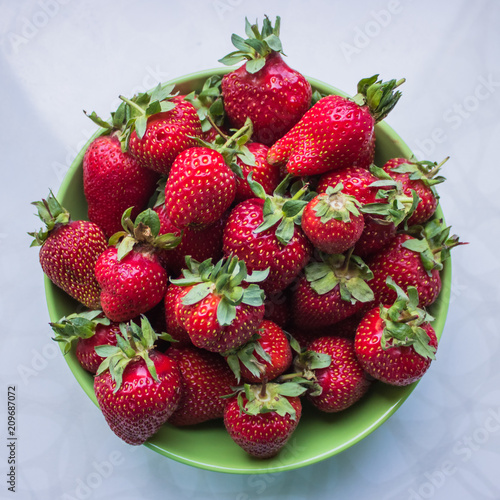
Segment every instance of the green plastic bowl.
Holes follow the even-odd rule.
[[[231,440],[225,429],[222,421],[215,421],[187,428],[177,428],[167,424],[145,445],[160,454],[185,464],[212,471],[241,474],[270,473],[294,469],[315,463],[342,452],[367,436],[393,415],[416,387],[416,383],[406,387],[394,387],[376,382],[362,400],[350,408],[338,414],[321,413],[305,404],[302,419],[289,442],[276,457],[264,460],[255,459],[247,454]],[[72,214],[73,219],[87,219],[87,204],[83,193],[82,162],[85,149],[92,140],[102,133],[102,129],[97,131],[75,159],[65,177],[58,193],[58,199]],[[410,149],[385,122],[376,125],[376,164],[381,165],[392,157],[412,157]],[[55,321],[77,310],[78,304],[45,277],[46,298],[51,321]],[[433,325],[439,339],[444,327],[449,303],[451,279],[451,263],[447,261],[442,272],[443,287],[440,296],[429,310],[436,319]],[[226,67],[194,73],[171,81],[182,94],[201,89],[203,83],[210,75],[228,73]],[[93,389],[93,377],[82,369],[72,351],[64,357],[76,379],[92,401],[97,405]],[[309,77],[313,88],[325,94],[348,95],[327,84]],[[444,217],[438,206],[437,217]]]

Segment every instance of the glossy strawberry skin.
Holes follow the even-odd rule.
[[[371,383],[356,356],[353,340],[344,337],[330,336],[324,336],[314,340],[309,344],[308,349],[315,352],[330,355],[332,360],[330,366],[315,370],[315,374],[322,391],[319,396],[307,396],[315,407],[324,412],[332,413],[345,410],[361,399],[368,390]]]
[[[172,110],[155,114],[148,118],[146,130],[144,136],[140,140],[135,131],[130,135],[129,146],[130,153],[138,160],[143,167],[150,169],[167,176],[176,157],[186,149],[196,146],[197,142],[193,137],[201,137],[202,133],[200,121],[196,110],[192,104],[184,100],[180,95],[171,99],[176,105]]]
[[[104,313],[110,320],[118,322],[127,321],[150,310],[164,299],[168,283],[168,276],[159,259],[154,253],[137,250],[133,250],[122,259],[118,260],[116,247],[110,247],[99,256],[96,265],[96,277],[101,287],[101,306]]]
[[[99,225],[108,239],[114,233],[122,230],[121,219],[123,212],[130,207],[134,207],[132,214],[133,219],[147,206],[148,201],[156,189],[156,183],[159,177],[157,173],[143,167],[139,163],[129,152],[122,152],[120,143],[115,134],[97,137],[88,147],[83,158],[83,174],[84,192],[88,206],[88,216],[89,220]]]
[[[244,65],[232,72],[225,75],[222,80],[221,90],[224,101],[225,111],[233,127],[240,129],[248,117],[252,120],[253,128],[253,139],[257,142],[270,146],[289,131],[300,119],[310,106],[312,91],[311,86],[304,76],[289,67],[278,52],[274,52],[269,55],[263,68],[254,74],[248,73]]]
[[[226,164],[221,154],[214,150],[204,147],[194,147],[186,150],[177,156],[172,167],[165,189],[165,209],[168,217],[175,226],[182,229],[189,226],[206,227],[217,222],[233,202],[236,191],[236,184],[235,175]]]
[[[375,121],[367,106],[360,106],[353,101],[343,97],[334,95],[329,95],[319,100],[284,137],[275,143],[270,149],[268,156],[268,161],[273,164],[286,164],[287,172],[297,176],[315,175],[358,164],[373,141]]]
[[[191,346],[180,347],[176,344],[168,348],[167,355],[176,361],[180,369],[182,382],[182,395],[178,407],[169,419],[169,423],[176,426],[182,426],[195,425],[210,420],[223,418],[225,401],[222,397],[232,393],[232,388],[238,384],[234,375],[223,358],[218,354]]]
[[[261,459],[273,457],[285,446],[298,424],[302,413],[302,405],[299,397],[286,397],[297,413],[294,421],[289,413],[282,417],[274,411],[255,415],[248,415],[240,411],[236,395],[227,400],[224,413],[224,424],[233,441],[249,454]],[[243,405],[248,401],[243,394]]]
[[[179,299],[179,294],[183,291],[183,287],[178,286],[173,284],[169,284],[164,299],[164,309],[166,325],[166,330],[176,341],[175,345],[178,346],[192,345],[192,342],[187,331],[186,330],[183,325],[181,314],[185,314]]]
[[[167,356],[156,351],[150,351],[149,355],[154,364],[159,381],[155,381],[149,372],[143,359],[134,360],[124,369],[122,385],[115,394],[113,391],[116,385],[108,370],[94,378],[94,390],[101,410],[109,426],[114,433],[128,444],[135,445],[142,444],[155,434],[168,419],[178,406],[181,395],[181,375],[177,363]]]
[[[374,276],[370,283],[370,287],[373,291],[375,296],[375,304],[381,303],[387,305],[393,304],[397,296],[396,292],[386,285],[387,276],[391,276],[398,286],[406,291],[409,285],[416,287],[419,295],[419,307],[425,307],[431,304],[437,299],[442,286],[440,274],[438,269],[434,269],[428,274],[422,263],[420,254],[403,247],[403,243],[413,238],[409,234],[400,233],[395,236],[388,246],[373,255],[368,259],[367,263]]]
[[[270,228],[259,233],[254,232],[263,221],[263,210],[264,201],[257,198],[242,201],[231,212],[224,230],[223,241],[223,251],[226,256],[233,255],[244,261],[249,271],[270,269],[269,275],[260,285],[267,295],[281,291],[291,284],[308,261],[312,252],[312,246],[299,226],[295,226],[293,237],[287,245],[280,243],[275,234],[277,224]]]
[[[90,309],[98,309],[100,305],[100,287],[95,275],[95,265],[99,256],[107,247],[107,239],[99,226],[89,221],[71,221],[67,224],[56,225],[42,245],[39,254],[39,260],[43,271],[52,282],[72,297]]]
[[[411,346],[393,347],[383,351],[380,341],[384,327],[384,322],[380,316],[380,307],[375,307],[366,313],[358,326],[355,336],[355,345],[356,355],[364,370],[376,379],[391,385],[406,386],[420,379],[430,366],[431,359],[420,356]],[[425,330],[430,339],[429,345],[437,349],[438,344],[436,334],[430,323],[422,323],[421,327]]]

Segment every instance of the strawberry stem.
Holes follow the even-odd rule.
[[[213,119],[210,114],[207,114],[207,118],[211,125],[216,131],[226,142],[226,145],[230,137],[221,130],[218,126]]]
[[[265,398],[266,394],[267,377],[264,377],[262,383],[261,390],[259,395],[261,398]]]
[[[145,114],[145,112],[143,108],[142,108],[137,104],[131,100],[121,95],[118,97],[127,104],[135,109],[140,112],[141,115]]]
[[[430,178],[434,177],[446,162],[449,160],[450,156],[448,156],[438,164],[429,172],[428,171],[427,177]]]

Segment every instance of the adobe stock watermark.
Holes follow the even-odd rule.
[[[379,36],[381,32],[391,24],[395,16],[402,12],[403,6],[399,0],[390,0],[384,9],[378,11],[372,10],[370,14],[371,19],[361,26],[355,26],[353,37],[351,43],[341,42],[340,47],[347,62],[350,63],[353,57],[361,53],[364,49],[370,45],[373,39]]]
[[[51,341],[43,346],[39,350],[31,349],[31,358],[29,364],[19,364],[17,367],[18,374],[22,382],[26,385],[33,378],[37,377],[42,371],[46,369],[52,359],[57,358],[55,357],[62,354],[58,346],[55,342]]]
[[[481,75],[477,77],[477,82],[472,92],[460,101],[455,103],[444,111],[441,116],[441,119],[447,126],[433,128],[429,135],[423,139],[416,139],[412,145],[412,150],[417,158],[426,159],[430,159],[437,147],[449,139],[449,132],[457,130],[480,109],[484,102],[491,98],[500,86],[500,82],[495,75],[490,74],[485,77]]]
[[[235,8],[241,6],[244,0],[213,0],[212,5],[216,13],[220,20],[223,20],[227,14],[233,12]]]
[[[38,9],[32,13],[29,17],[21,17],[18,31],[7,33],[7,39],[10,43],[11,50],[15,54],[19,53],[20,48],[28,43],[39,34],[60,11],[61,7],[69,3],[71,0],[39,0],[37,3]]]

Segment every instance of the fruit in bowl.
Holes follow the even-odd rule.
[[[377,76],[361,79],[355,97],[289,68],[282,57],[278,18],[274,26],[266,18],[261,29],[246,22],[247,39],[232,36],[237,50],[221,61],[232,64],[245,60],[239,68],[208,70],[163,83],[146,93],[126,98],[107,122],[93,113],[89,116],[101,126],[73,162],[57,195],[35,204],[47,228],[33,235],[41,250],[49,314],[69,367],[92,401],[100,407],[111,429],[129,444],[144,444],[161,454],[190,465],[223,472],[246,473],[272,472],[300,467],[327,458],[353,445],[382,424],[407,398],[434,358],[446,318],[451,280],[449,250],[460,243],[444,223],[435,186],[444,179],[438,175],[441,164],[417,161],[398,135],[383,120],[399,101],[401,80],[380,81]],[[98,293],[98,300],[84,301],[67,283],[83,258],[93,257],[82,273]],[[79,220],[90,226],[77,238],[64,236]],[[82,344],[87,344],[93,368],[82,362]],[[376,365],[381,356],[393,367],[388,374]],[[138,393],[157,404],[142,403]],[[54,249],[72,247],[72,254]]]

